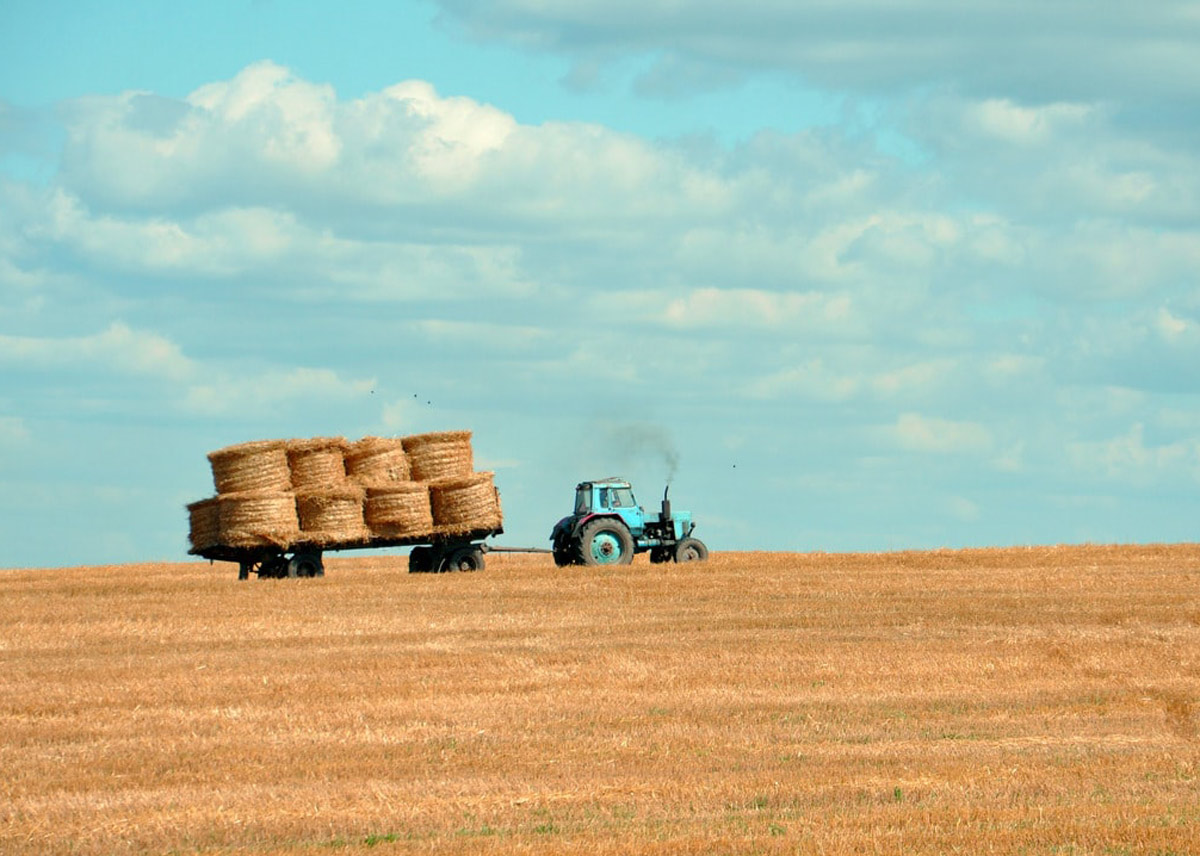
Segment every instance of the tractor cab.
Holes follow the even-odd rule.
[[[581,518],[591,515],[618,515],[636,538],[645,527],[645,515],[643,509],[638,505],[629,482],[618,478],[611,478],[598,481],[584,482],[577,485],[574,515]]]

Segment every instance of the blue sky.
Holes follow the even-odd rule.
[[[11,0],[0,8],[0,568],[177,559],[187,550],[185,504],[213,492],[205,453],[246,439],[473,430],[478,466],[493,469],[504,500],[508,544],[542,545],[580,478],[626,473],[650,505],[670,474],[675,505],[692,510],[711,549],[866,550],[1036,543],[1194,541],[1200,460],[1200,2],[828,3],[521,0],[341,4],[258,2],[92,4]]]

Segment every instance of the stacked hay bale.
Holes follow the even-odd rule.
[[[373,535],[384,538],[416,538],[434,533],[434,524],[431,506],[430,488],[427,484],[411,481],[387,485],[367,486],[364,513],[365,521]]]
[[[430,484],[432,512],[436,530],[441,534],[460,534],[479,529],[499,529],[502,521],[498,492],[494,486],[493,472],[475,472],[468,475],[440,479]]]
[[[351,443],[340,437],[258,441],[231,446],[209,454],[217,496],[188,505],[192,551],[201,552],[217,547],[277,547],[285,551],[297,543],[322,547],[366,545],[373,540],[423,539],[500,528],[502,521],[499,498],[491,472],[474,472],[470,431],[448,431],[397,438],[366,437]]]
[[[216,496],[192,503],[187,506],[189,517],[189,539],[194,549],[203,550],[218,546],[221,542],[219,499]]]
[[[348,444],[344,438],[338,437],[288,441],[288,458],[300,529],[300,541],[318,546],[351,545],[367,542],[369,535],[363,517],[363,489],[347,477],[345,455]]]
[[[427,483],[429,490],[434,532],[439,535],[456,535],[478,530],[499,529],[502,523],[499,496],[494,486],[492,472],[474,472],[470,431],[446,431],[404,437],[403,445],[409,461],[413,479]]]
[[[368,436],[348,445],[344,457],[347,476],[365,488],[379,486],[408,483],[411,477],[410,466],[403,447],[403,439]]]
[[[401,441],[410,465],[413,480],[430,483],[445,479],[456,478],[470,475],[473,469],[473,454],[471,444],[471,431],[447,431],[408,436]]]
[[[219,545],[239,548],[283,547],[295,540],[299,530],[285,443],[276,439],[236,444],[208,454],[217,494],[214,498]],[[200,550],[199,542],[212,541],[211,532],[205,532],[205,526],[211,525],[211,512],[202,500],[193,517],[192,545]]]

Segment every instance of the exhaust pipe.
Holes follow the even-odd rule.
[[[662,503],[662,520],[666,522],[671,520],[671,504],[668,495],[670,485],[669,482],[664,490],[664,493]]]

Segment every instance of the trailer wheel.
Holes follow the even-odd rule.
[[[293,578],[300,578],[323,577],[324,573],[322,558],[319,551],[295,553],[289,561],[287,567],[287,576]]]
[[[269,555],[264,557],[259,564],[256,572],[260,579],[267,578],[278,579],[287,577],[289,561],[286,556],[281,553],[279,554]]]
[[[693,561],[702,561],[708,559],[708,552],[706,547],[700,540],[693,538],[686,538],[678,543],[675,552],[675,561],[679,563]]]
[[[620,564],[631,564],[634,552],[632,537],[627,529],[621,522],[606,518],[591,520],[583,527],[578,544],[579,563],[585,565]]]
[[[448,571],[460,571],[467,572],[482,571],[486,565],[483,552],[476,547],[469,546],[454,550],[449,556],[446,563]]]
[[[411,548],[409,556],[409,573],[428,573],[433,571],[434,551],[432,547],[428,546],[415,546]]]

